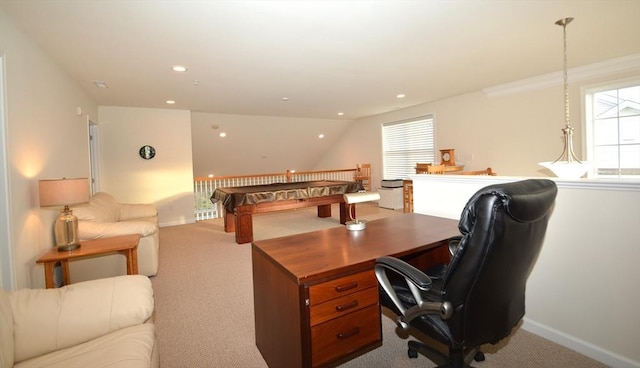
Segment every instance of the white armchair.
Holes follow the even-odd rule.
[[[157,274],[158,268],[159,246],[159,230],[157,208],[152,204],[132,204],[118,203],[112,195],[100,191],[94,195],[88,203],[76,206],[72,208],[74,215],[78,217],[79,240],[85,240],[131,234],[140,234],[141,238],[137,249],[138,270],[141,275],[152,276]],[[101,259],[91,260],[99,263]]]
[[[136,275],[100,279],[73,284],[57,289],[25,289],[9,292],[0,289],[0,368],[40,368],[95,367],[99,363],[100,367],[154,368],[159,366],[159,355],[154,325],[152,319],[154,308],[153,290],[148,277]]]

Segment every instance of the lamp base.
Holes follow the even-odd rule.
[[[347,230],[351,231],[364,230],[366,227],[366,221],[360,220],[352,220],[354,221],[349,221],[345,223]]]
[[[70,210],[68,206],[66,206],[60,213],[56,220],[54,229],[56,245],[59,251],[68,251],[80,247],[80,243],[78,235],[78,221],[77,217],[73,215],[72,210]]]
[[[73,244],[57,245],[57,250],[60,251],[70,251],[78,248],[82,245],[79,243],[75,243]]]

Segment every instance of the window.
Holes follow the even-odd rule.
[[[408,177],[408,175],[415,174],[415,169],[416,163],[421,162],[431,163],[435,162],[435,157],[434,120],[432,116],[426,116],[410,120],[388,123],[383,124],[382,129],[383,153],[383,171],[384,179],[403,179]]]
[[[640,177],[640,83],[636,82],[632,84],[628,83],[606,88],[590,89],[585,93],[587,145],[587,160],[593,164],[593,172],[596,177]]]

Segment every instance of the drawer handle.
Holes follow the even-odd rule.
[[[336,311],[341,312],[358,306],[358,300],[356,300],[344,305],[339,305],[335,307]]]
[[[342,292],[353,289],[358,287],[358,283],[356,281],[343,285],[339,285],[335,287],[335,291],[340,292]]]
[[[338,339],[343,340],[353,336],[359,334],[360,330],[359,327],[355,327],[350,330],[346,332],[342,333],[339,333],[336,335]]]

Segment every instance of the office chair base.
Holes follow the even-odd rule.
[[[413,359],[417,358],[419,353],[435,363],[438,364],[437,368],[473,368],[469,363],[472,361],[481,362],[485,360],[485,356],[482,351],[475,349],[468,349],[457,354],[450,352],[450,357],[438,350],[418,341],[409,341],[407,354],[409,358]]]

